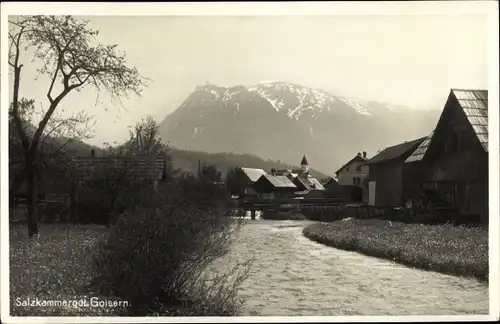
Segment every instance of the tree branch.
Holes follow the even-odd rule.
[[[71,138],[68,138],[61,146],[54,151],[49,154],[44,154],[45,157],[50,157],[54,156],[60,152],[71,140]]]
[[[17,35],[17,40],[12,35],[12,40],[15,47],[14,62],[13,61],[14,74],[13,97],[12,112],[12,116],[14,123],[22,144],[25,154],[27,154],[29,150],[30,144],[27,136],[23,128],[19,112],[19,99],[20,77],[21,73],[22,65],[23,64],[19,65],[20,51],[20,40],[24,30],[24,26]]]
[[[59,103],[71,90],[72,89],[65,88],[56,98],[51,104],[49,108],[40,122],[38,127],[33,137],[32,144],[30,148],[29,153],[31,155],[35,154],[36,149],[40,141],[41,136],[49,120],[52,116]]]
[[[52,133],[58,128],[64,124],[64,121],[60,121],[58,125],[54,126],[45,136],[46,139],[49,138]],[[41,141],[44,142],[46,141]]]
[[[51,83],[49,89],[47,93],[47,98],[48,98],[50,103],[53,103],[54,101],[51,94],[59,71],[61,67],[61,58],[59,58],[58,63],[53,76],[52,77]]]
[[[27,40],[27,45],[36,49],[34,58],[45,62],[40,72],[50,76],[50,84],[46,95],[50,103],[49,108],[40,121],[30,144],[23,140],[25,150],[30,156],[34,155],[48,124],[59,104],[72,90],[88,85],[94,87],[99,91],[103,89],[108,91],[112,98],[120,98],[126,96],[130,93],[141,94],[142,88],[147,84],[136,68],[127,67],[125,56],[116,52],[116,45],[106,46],[99,44],[93,44],[90,39],[99,33],[88,27],[88,21],[77,19],[71,16],[26,16],[17,22],[10,22],[21,30],[19,34],[10,33],[10,37],[18,54],[20,47],[21,34]],[[19,55],[12,55],[10,62],[16,73],[15,78],[19,81],[20,77]],[[63,90],[58,94],[53,93],[58,81],[62,82]],[[15,96],[15,109],[14,115],[19,117],[17,102],[18,96]],[[19,91],[19,82],[15,82],[16,92]]]

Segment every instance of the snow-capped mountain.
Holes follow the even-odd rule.
[[[172,113],[160,123],[160,134],[174,146],[185,149],[202,150],[209,152],[231,152],[255,154],[265,158],[282,160],[291,163],[298,163],[302,154],[306,153],[311,164],[319,170],[332,174],[342,165],[358,152],[365,151],[372,156],[380,148],[425,135],[430,132],[439,115],[438,111],[423,111],[361,99],[332,95],[326,91],[285,82],[263,82],[247,87],[243,86],[223,87],[211,84],[201,85]]]
[[[294,101],[286,112],[289,117],[295,119],[299,119],[304,112],[308,112],[312,113],[313,118],[318,118],[322,111],[330,111],[336,102],[340,101],[350,106],[362,114],[371,115],[371,112],[366,102],[356,99],[341,97],[336,97],[322,90],[313,88],[305,87],[289,83],[281,82],[263,82],[249,88],[249,91],[255,91],[262,97],[268,100],[274,108],[278,111],[282,110],[285,105],[285,101]]]

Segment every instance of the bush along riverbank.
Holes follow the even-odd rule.
[[[226,270],[209,272],[212,262],[228,253],[234,235],[241,227],[243,221],[224,217],[225,206],[215,198],[216,192],[211,184],[203,182],[193,176],[181,176],[160,187],[157,192],[144,189],[136,209],[125,212],[109,227],[101,225],[42,224],[39,238],[27,239],[25,226],[12,226],[10,234],[10,280],[11,314],[15,316],[238,316],[244,301],[238,295],[238,289],[248,275],[249,263],[239,263]],[[33,295],[42,300],[111,301],[119,306],[113,307],[87,307],[79,305],[49,305],[50,307],[29,307]]]
[[[91,283],[99,293],[116,297],[131,302],[127,315],[140,316],[172,315],[191,316],[229,316],[238,314],[243,302],[237,295],[237,289],[249,272],[245,264],[239,264],[225,272],[216,274],[216,279],[211,280],[206,271],[215,260],[225,255],[229,250],[235,232],[239,230],[242,222],[224,216],[224,205],[216,198],[217,193],[213,185],[203,182],[191,175],[174,181],[155,192],[151,192],[143,196],[140,205],[135,211],[122,216],[111,230],[107,239],[99,245],[97,254],[93,263],[96,275]]]
[[[368,220],[347,219],[330,223],[315,223],[304,228],[303,233],[307,238],[326,245],[345,250],[359,252],[369,256],[387,259],[412,267],[448,274],[474,278],[484,282],[488,282],[488,233],[486,229],[461,227],[448,225],[435,225],[407,224],[374,219]]]

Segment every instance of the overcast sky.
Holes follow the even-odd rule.
[[[74,93],[62,103],[67,110],[86,109],[98,119],[95,138],[89,142],[99,144],[104,141],[125,140],[127,133],[126,126],[133,124],[146,115],[152,115],[160,122],[166,115],[176,109],[196,86],[208,82],[223,85],[251,85],[261,81],[276,80],[294,82],[302,85],[321,88],[334,94],[357,97],[410,106],[420,109],[440,109],[443,105],[450,88],[487,88],[487,69],[488,61],[487,22],[484,16],[352,16],[238,17],[166,16],[148,17],[100,16],[88,17],[91,27],[100,30],[99,40],[103,43],[114,44],[127,51],[130,64],[135,65],[144,76],[151,78],[152,82],[143,97],[123,101],[126,111],[109,103],[105,96],[95,108],[95,92]],[[45,102],[46,86],[42,80],[34,81],[35,72],[27,61],[23,76],[22,93]],[[110,108],[104,113],[104,107]]]

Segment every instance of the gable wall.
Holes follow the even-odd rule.
[[[425,180],[433,181],[454,180],[463,180],[487,178],[487,154],[483,149],[465,115],[454,98],[451,98],[447,104],[449,109],[446,122],[439,126],[442,129],[436,130],[436,143],[431,144],[428,162],[431,166]],[[467,149],[463,149],[458,152],[453,152],[454,132],[459,132],[461,137],[461,141]]]
[[[338,180],[338,184],[343,186],[354,185],[354,178],[359,177],[362,183],[364,178],[368,177],[369,169],[368,165],[361,165],[365,163],[357,160],[352,162],[348,165],[343,168],[339,173],[337,178]],[[359,172],[357,169],[358,166],[361,166],[361,170]]]

